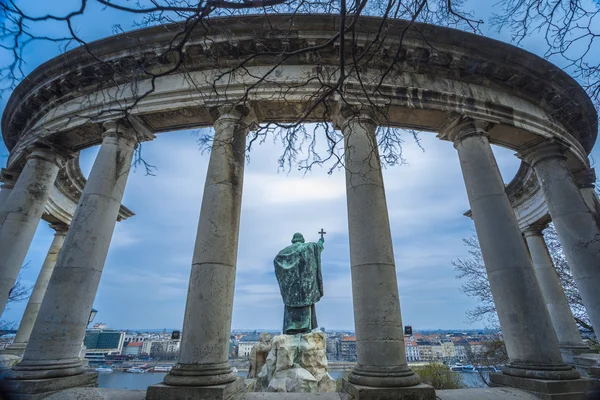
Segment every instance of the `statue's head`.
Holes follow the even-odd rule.
[[[304,243],[305,241],[305,240],[302,234],[298,232],[294,234],[292,239],[292,243]]]

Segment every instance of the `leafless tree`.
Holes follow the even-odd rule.
[[[216,80],[235,72],[249,74],[247,67],[257,60],[268,58],[273,66],[264,75],[255,77],[257,83],[246,89],[245,95],[235,101],[243,102],[258,86],[275,84],[274,74],[278,67],[298,57],[313,57],[317,62],[322,52],[334,51],[340,54],[336,71],[324,70],[304,85],[321,84],[293,122],[265,124],[251,134],[248,141],[248,150],[265,139],[280,141],[284,149],[279,160],[280,167],[288,170],[293,167],[308,170],[314,166],[329,163],[329,172],[343,165],[342,136],[331,127],[331,99],[345,102],[345,83],[351,77],[360,82],[364,106],[377,110],[383,120],[386,116],[385,105],[375,104],[370,99],[375,94],[382,95],[380,87],[385,78],[393,69],[396,62],[404,57],[403,39],[406,32],[414,28],[414,22],[424,22],[467,29],[477,33],[482,22],[463,10],[463,0],[330,0],[142,0],[135,2],[124,0],[80,0],[71,11],[61,14],[39,14],[20,5],[18,0],[0,1],[0,46],[8,56],[0,67],[0,92],[9,93],[24,77],[25,52],[31,43],[38,41],[56,44],[66,50],[80,45],[101,63],[101,60],[78,33],[77,20],[95,5],[100,5],[106,9],[131,15],[137,26],[142,27],[173,23],[170,27],[173,34],[169,44],[152,55],[139,59],[126,60],[118,65],[106,63],[105,69],[111,72],[112,78],[98,84],[135,87],[135,82],[145,79],[151,79],[151,89],[138,91],[135,102],[119,105],[117,109],[103,109],[104,113],[118,111],[128,115],[136,105],[155,90],[156,79],[174,73],[186,74],[190,65],[184,50],[190,39],[209,32],[212,18],[221,16],[260,15],[269,20],[270,16],[324,13],[339,15],[340,30],[323,43],[296,49],[288,43],[275,44],[257,36],[253,49],[244,49],[245,54]],[[403,139],[402,131],[395,128],[382,128],[377,132],[383,165],[393,165],[403,162],[401,150]],[[358,16],[375,15],[383,17],[373,42],[365,46],[358,44]],[[375,89],[362,84],[361,69],[377,58],[386,51],[387,65],[382,70]],[[405,19],[409,21],[401,40],[388,49],[383,48],[387,32],[384,24],[391,19]],[[226,56],[227,49],[217,49],[207,56],[217,63]],[[212,134],[200,135],[199,143],[207,149],[212,145]],[[152,167],[138,153],[135,159],[136,164],[143,165],[148,173],[152,173]],[[49,23],[62,27],[61,33],[50,33],[42,28]],[[319,141],[326,143],[326,152],[320,155],[316,148]],[[323,121],[311,128],[304,123],[310,119]],[[125,31],[117,24],[113,29],[116,34]],[[410,132],[408,136],[418,140],[415,132]],[[271,27],[280,34],[282,26]],[[283,92],[292,89],[279,84]]]
[[[457,278],[464,280],[461,287],[463,293],[476,299],[478,304],[474,309],[466,311],[469,322],[484,321],[491,326],[498,326],[498,322],[495,305],[493,299],[478,240],[475,234],[473,235],[462,240],[468,249],[469,257],[458,259],[452,263],[457,273]],[[594,332],[584,306],[569,267],[553,224],[549,224],[543,233],[544,237],[557,270],[559,277],[577,324],[582,329]]]
[[[22,281],[21,275],[19,275],[13,287],[9,293],[9,295],[6,306],[4,311],[10,308],[8,307],[12,304],[23,301],[29,298],[32,287],[25,285]],[[12,321],[0,320],[0,335],[1,335],[9,331],[15,330],[17,326],[16,322]],[[22,268],[26,268],[27,264],[26,265]]]
[[[491,20],[492,24],[499,30],[509,30],[512,34],[512,40],[519,45],[533,33],[541,33],[546,42],[546,57],[558,63],[578,80],[587,91],[598,109],[600,102],[600,66],[597,55],[600,51],[600,45],[598,41],[600,34],[600,10],[598,1],[572,0],[501,0],[496,3],[498,11]]]

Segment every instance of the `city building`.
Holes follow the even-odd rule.
[[[442,361],[443,359],[443,354],[442,345],[440,341],[432,341],[431,352],[432,350],[432,361]]]
[[[466,360],[468,355],[469,349],[469,342],[465,339],[460,339],[454,343],[455,355],[458,361],[462,360]]]
[[[433,359],[433,353],[432,349],[433,343],[428,341],[422,340],[418,340],[417,343],[418,347],[419,357],[421,361],[432,361]]]
[[[338,342],[338,359],[342,361],[353,362],[357,361],[356,344],[356,338],[353,336],[343,336]]]
[[[156,343],[153,341],[144,341],[143,343],[142,341],[141,354],[151,355],[151,347],[153,343]]]
[[[449,339],[445,339],[441,341],[441,343],[442,357],[444,361],[450,361],[455,359],[456,358],[455,351],[455,346],[453,341]]]
[[[143,342],[129,342],[125,348],[124,349],[123,353],[124,355],[135,356],[139,356],[142,352],[142,348]]]
[[[258,343],[259,339],[259,334],[255,332],[251,334],[244,336],[239,339],[238,354],[238,358],[249,358],[251,350],[254,345]]]
[[[124,339],[125,335],[124,332],[108,330],[107,331],[87,330],[84,339],[84,345],[87,348],[86,353],[98,352],[107,353],[109,354],[122,352],[124,344]]]
[[[419,361],[421,360],[419,352],[419,347],[416,341],[405,341],[405,349],[407,362],[414,362]]]
[[[337,359],[338,355],[338,346],[339,338],[336,336],[327,336],[326,339],[326,354],[328,359]]]

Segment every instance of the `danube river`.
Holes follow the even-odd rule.
[[[161,382],[166,374],[159,372],[138,373],[114,372],[108,373],[99,373],[99,387],[104,388],[114,388],[136,390],[146,389],[150,385]],[[476,387],[483,387],[484,385],[478,373],[460,373],[463,380],[464,385],[471,388]],[[345,371],[330,371],[330,375],[336,380],[343,377],[346,373]],[[241,371],[237,374],[243,378],[247,375],[247,371]]]

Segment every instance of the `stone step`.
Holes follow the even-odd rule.
[[[584,353],[586,354],[581,354],[574,357],[575,361],[577,365],[584,366],[595,367],[600,366],[600,354],[594,353]]]
[[[278,393],[272,392],[274,393],[247,393],[242,396],[241,399],[246,400],[350,400],[350,398],[347,394],[343,393]]]
[[[533,394],[519,389],[500,387],[496,388],[477,388],[463,389],[441,390],[436,390],[436,395],[437,399],[444,400],[508,400],[540,400],[539,397]]]

